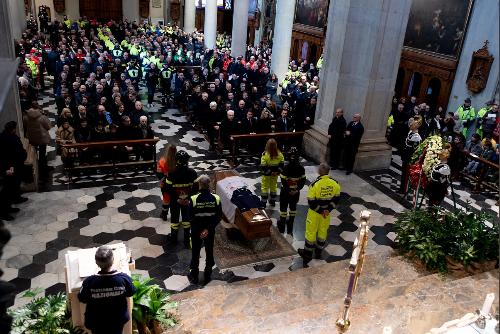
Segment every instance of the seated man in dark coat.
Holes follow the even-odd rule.
[[[207,129],[210,123],[210,119],[207,119],[208,111],[210,107],[210,102],[208,98],[208,93],[204,92],[201,96],[201,99],[198,101],[194,110],[194,113],[203,131]]]
[[[228,149],[232,153],[233,145],[233,140],[232,135],[236,135],[240,134],[240,126],[237,121],[234,117],[234,111],[230,110],[227,113],[227,117],[221,123],[221,138],[224,143],[224,149]],[[235,153],[237,152],[238,146],[235,147]],[[233,162],[236,164],[236,161]]]
[[[137,133],[138,139],[153,139],[154,136],[151,125],[148,124],[148,118],[145,116],[140,116],[140,123],[137,129]],[[150,144],[146,144],[139,146],[144,161],[145,160],[151,160],[153,157],[155,147]]]
[[[131,125],[131,120],[129,116],[123,116],[122,119],[123,124],[117,128],[117,140],[121,141],[128,140],[135,140],[139,139],[138,132],[137,128]],[[128,154],[134,153],[136,157],[137,162],[140,158],[140,154],[141,152],[138,146],[120,146],[119,149],[119,160],[124,161],[128,161]]]
[[[143,104],[139,101],[136,101],[135,104],[135,109],[131,112],[130,117],[132,124],[130,125],[134,126],[138,126],[140,124],[140,120],[141,116],[144,116],[148,118],[148,112],[143,110],[142,105]]]

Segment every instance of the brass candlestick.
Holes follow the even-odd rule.
[[[345,298],[342,315],[336,322],[336,326],[339,333],[344,333],[350,329],[351,323],[348,317],[349,310],[351,305],[353,292],[356,291],[358,280],[363,268],[368,237],[369,229],[370,212],[365,210],[360,213],[360,225],[359,234],[354,243],[353,250],[348,270],[350,275],[349,284]]]

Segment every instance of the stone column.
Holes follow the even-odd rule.
[[[245,56],[246,48],[248,19],[249,0],[234,0],[233,20],[232,37],[232,45],[231,54],[233,57],[237,57],[241,55]]]
[[[185,31],[191,34],[194,30],[195,29],[195,25],[196,7],[195,0],[185,0],[184,5],[184,31]]]
[[[276,74],[279,81],[283,80],[288,69],[289,61],[289,54],[288,50],[290,49],[295,6],[295,0],[277,0],[277,11],[275,20],[271,67],[271,72]],[[276,93],[280,94],[280,90]]]
[[[139,2],[135,0],[122,0],[123,20],[127,19],[130,21],[135,21],[139,24],[140,20],[139,9]]]
[[[411,0],[332,0],[329,7],[328,20],[329,24],[326,39],[316,119],[315,123],[304,137],[305,151],[317,161],[329,161],[329,151],[327,135],[328,127],[337,108],[342,108],[347,122],[351,121],[354,114],[359,113],[362,117],[361,121],[365,130],[356,158],[355,170],[389,168],[391,160],[391,147],[386,144],[385,135],[392,97],[410,9]]]
[[[170,15],[170,0],[163,0],[162,7],[163,5],[163,12],[164,24],[166,27],[167,23],[168,23],[172,21]]]
[[[216,44],[217,26],[217,0],[206,0],[205,10],[204,33],[204,42],[206,47],[213,49]]]

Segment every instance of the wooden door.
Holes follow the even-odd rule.
[[[88,20],[90,21],[96,18],[100,19],[104,21],[108,21],[112,19],[116,21],[120,21],[123,17],[122,6],[122,0],[108,0],[104,1],[100,0],[80,0],[80,17],[87,16]]]

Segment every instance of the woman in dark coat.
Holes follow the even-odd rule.
[[[78,124],[79,123],[74,135],[76,143],[88,143],[92,141],[91,134],[92,132],[88,124],[88,120],[84,117],[78,120]],[[84,165],[89,163],[92,157],[92,149],[88,148],[79,149],[78,153],[80,164],[80,166]]]

